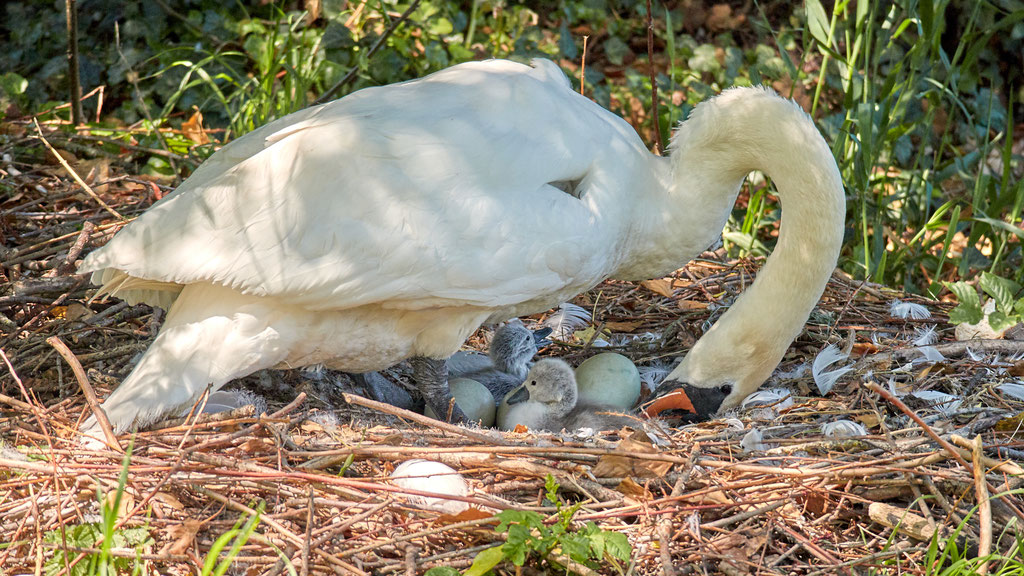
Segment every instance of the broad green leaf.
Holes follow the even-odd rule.
[[[612,36],[604,42],[603,47],[606,55],[609,61],[617,66],[622,66],[625,58],[630,50],[629,46],[622,40],[616,36]]]
[[[811,35],[814,39],[822,48],[829,48],[829,35],[830,23],[826,11],[819,0],[806,0],[805,4],[806,16],[809,30]]]
[[[997,309],[989,315],[988,318],[989,325],[997,332],[1010,328],[1020,322],[1020,317],[1015,314],[1005,314]]]
[[[979,284],[983,291],[995,300],[997,309],[1002,312],[1007,313],[1012,312],[1016,294],[1021,291],[1021,286],[1014,281],[991,274],[987,272],[983,272],[980,279]]]
[[[610,531],[601,531],[591,537],[591,545],[596,551],[595,543],[599,541],[602,550],[611,556],[624,562],[629,561],[631,556],[632,550],[627,537],[622,533]]]
[[[961,282],[949,283],[947,282],[943,284],[957,297],[958,303],[957,307],[951,311],[949,316],[951,324],[959,324],[964,323],[971,324],[975,324],[981,321],[984,317],[981,307],[980,299],[975,288],[965,282]]]
[[[9,96],[16,96],[22,94],[27,90],[28,82],[25,78],[13,72],[10,72],[0,75],[0,89]]]
[[[447,566],[443,566],[439,567],[435,567],[427,570],[424,576],[460,576],[460,573],[454,568]],[[477,558],[488,551],[485,550],[478,554]],[[472,565],[467,573],[470,574],[473,569]],[[474,560],[474,566],[476,561]]]
[[[512,561],[515,565],[519,566],[523,565],[530,550],[527,542],[531,539],[529,530],[523,526],[517,524],[509,527],[507,540],[505,544],[500,547],[505,557]]]
[[[506,556],[503,550],[504,546],[494,546],[478,553],[469,569],[462,576],[482,576],[500,563],[505,560]],[[427,572],[426,576],[449,576],[449,574],[458,574],[458,572],[450,568],[446,567],[450,572],[439,572],[432,575],[433,569]]]
[[[589,540],[585,535],[577,533],[569,533],[560,538],[560,545],[563,552],[571,559],[577,562],[584,563],[589,557],[589,553],[591,548]]]

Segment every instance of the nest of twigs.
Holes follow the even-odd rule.
[[[504,574],[566,570],[586,574],[797,574],[924,573],[941,561],[928,553],[933,539],[948,554],[1014,553],[1024,508],[1019,492],[1024,456],[1017,433],[1024,404],[994,387],[1015,379],[1024,341],[954,342],[941,304],[913,298],[930,309],[931,319],[911,320],[891,317],[892,291],[836,275],[808,326],[766,387],[785,387],[794,402],[745,408],[716,421],[675,428],[657,425],[646,433],[518,434],[451,426],[353,397],[354,385],[339,374],[327,377],[295,371],[257,374],[233,385],[254,387],[269,400],[265,414],[245,408],[219,416],[184,419],[132,435],[130,459],[118,450],[85,451],[78,442],[76,426],[90,413],[82,389],[106,396],[159,329],[161,312],[116,301],[92,302],[88,281],[74,274],[75,262],[170,188],[157,181],[127,176],[122,164],[136,149],[80,160],[65,151],[97,150],[90,140],[46,134],[64,154],[66,166],[51,162],[40,140],[12,138],[0,167],[4,194],[0,208],[0,345],[4,362],[0,389],[0,573],[78,574],[103,548],[102,539],[84,537],[82,527],[103,525],[104,507],[118,537],[107,555],[150,573],[197,574],[208,558],[230,559],[230,573],[417,574],[437,565],[466,569],[479,553],[506,541],[492,514],[504,510],[536,511],[555,524],[559,507],[579,506],[567,527],[581,531],[586,522],[628,537],[630,561],[617,564],[606,555],[574,562],[563,547],[530,553],[522,570],[507,561],[495,569]],[[728,262],[714,254],[654,284],[609,282],[575,300],[594,314],[594,329],[640,366],[669,361],[683,352],[754,275],[759,261]],[[387,477],[397,464],[414,457],[444,462],[459,471],[470,485],[469,511],[454,516],[416,506],[414,491],[395,486]],[[823,398],[809,372],[793,369],[810,361],[828,342],[850,351],[850,372]],[[922,354],[908,341],[927,325],[936,325],[943,361],[914,362]],[[593,339],[558,343],[543,352],[576,363],[593,353]],[[961,399],[953,410],[901,395],[907,390],[942,390]],[[860,423],[867,436],[824,435],[821,425],[841,418]],[[558,505],[545,498],[548,476],[558,484]],[[469,342],[482,349],[486,329]]]

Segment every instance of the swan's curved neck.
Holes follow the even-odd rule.
[[[778,243],[754,282],[696,344],[670,378],[702,387],[731,384],[734,390],[722,406],[731,406],[756,389],[774,370],[808,318],[833,271],[841,249],[845,218],[845,197],[840,174],[830,150],[809,117],[791,101],[785,100],[764,89],[734,89],[698,107],[673,138],[672,165],[676,221],[692,220],[693,205],[710,204],[712,209],[725,210],[705,218],[704,225],[719,232],[746,174],[759,169],[775,181],[783,214]],[[677,229],[680,236],[694,233],[692,229]]]

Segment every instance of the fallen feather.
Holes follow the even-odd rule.
[[[756,391],[745,398],[741,403],[741,408],[746,408],[758,406],[771,406],[777,410],[781,410],[792,406],[795,402],[792,398],[792,394],[789,390],[781,388],[770,388]]]
[[[890,315],[895,318],[908,319],[917,319],[915,320],[927,319],[931,317],[931,313],[925,306],[916,303],[894,300],[890,304]]]
[[[943,414],[948,415],[956,411],[959,407],[962,401],[960,397],[942,392],[930,390],[912,392],[910,395],[921,400],[929,402],[931,407]]]
[[[865,436],[868,434],[867,430],[862,424],[849,420],[839,420],[822,424],[821,429],[824,436],[835,438],[861,436]]]
[[[812,375],[821,395],[823,396],[828,394],[840,377],[853,370],[852,366],[830,370],[825,370],[831,365],[844,360],[848,359],[848,354],[843,354],[834,344],[830,344],[823,349],[814,359],[812,367]]]
[[[550,316],[543,322],[543,326],[551,328],[553,337],[564,341],[571,339],[575,331],[581,329],[589,324],[592,318],[591,314],[585,309],[577,305],[570,303],[564,303],[559,306],[557,311]]]
[[[1006,383],[995,387],[1004,394],[1018,400],[1024,401],[1024,383]]]

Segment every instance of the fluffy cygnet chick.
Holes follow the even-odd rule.
[[[616,409],[598,405],[578,405],[578,391],[573,369],[564,361],[556,359],[544,359],[537,362],[530,370],[523,385],[506,399],[503,410],[499,410],[498,423],[501,429],[510,430],[521,424],[531,429],[552,431],[592,428],[596,430],[608,430],[637,425],[637,420],[621,415],[599,413]]]
[[[520,322],[512,321],[498,328],[491,339],[488,357],[473,353],[457,354],[448,361],[449,378],[460,377],[472,379],[481,383],[493,393],[497,403],[511,391],[523,383],[532,364],[532,360],[539,350],[550,342],[544,338],[551,333],[551,328],[545,328],[532,332]]]

